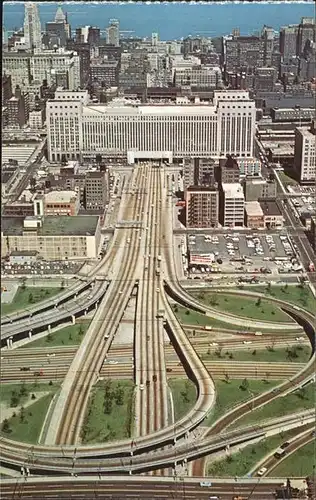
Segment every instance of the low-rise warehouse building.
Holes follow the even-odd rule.
[[[264,224],[267,229],[275,228],[279,229],[283,228],[284,224],[284,219],[280,209],[275,201],[269,200],[265,200],[260,202],[261,207],[264,215]]]
[[[245,224],[248,228],[257,229],[264,229],[265,227],[264,214],[259,202],[257,201],[248,201],[250,202],[245,202]]]
[[[1,245],[1,258],[10,255],[12,251],[16,252],[27,251],[38,252],[38,256],[46,260],[56,260],[95,259],[98,255],[98,249],[100,241],[100,221],[98,216],[75,216],[71,217],[65,216],[57,216],[39,217],[36,216],[32,217],[20,218],[2,217]]]

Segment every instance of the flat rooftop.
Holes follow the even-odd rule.
[[[250,202],[245,202],[245,210],[248,216],[263,216],[263,211],[258,201],[248,201]]]
[[[59,217],[52,216],[48,216],[44,218],[42,227],[36,230],[39,236],[94,236],[97,228],[99,217],[94,215],[88,216],[57,216]],[[23,232],[28,232],[29,230],[23,227],[24,218],[10,217],[2,217],[2,231],[5,236],[22,236]]]
[[[244,195],[242,187],[239,183],[222,183],[222,188],[224,192],[226,197],[231,198],[244,198]]]
[[[45,202],[48,203],[70,203],[73,199],[77,197],[77,195],[76,191],[59,191],[55,190],[57,191],[52,191],[46,194],[45,195]]]
[[[280,210],[276,202],[271,200],[267,200],[260,202],[260,205],[264,215],[267,215],[278,216],[282,215]]]

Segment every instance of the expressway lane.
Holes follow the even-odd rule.
[[[284,460],[285,460],[295,452],[307,444],[314,441],[314,435],[315,425],[314,423],[308,426],[310,427],[306,431],[300,432],[298,436],[294,438],[289,441],[290,444],[285,448],[285,455],[280,458],[275,457],[274,454],[276,450],[273,451],[270,457],[269,457],[261,463],[260,462],[260,467],[266,467],[267,471],[263,476],[269,476],[277,466]]]
[[[97,305],[107,292],[108,286],[108,281],[95,281],[93,284],[93,292],[89,294],[89,292],[84,292],[71,302],[71,306],[68,301],[59,305],[57,300],[53,301],[54,307],[34,316],[23,317],[20,321],[7,324],[1,327],[1,343],[4,347],[6,339],[11,337],[19,339],[27,338],[28,332],[42,332],[48,329],[48,326],[53,327],[63,323],[71,321],[73,316],[83,315],[94,307],[97,302]]]
[[[151,195],[149,199],[146,224],[146,229],[142,275],[139,281],[138,294],[139,292],[136,321],[135,340],[135,376],[137,392],[136,397],[136,430],[137,436],[147,435],[164,427],[168,424],[166,380],[166,374],[164,358],[162,322],[158,320],[160,279],[156,271],[159,264],[158,258],[160,254],[160,238],[161,214],[162,182],[160,170],[156,168],[150,168],[149,173],[151,177],[150,190]]]
[[[123,249],[123,256],[119,252],[117,256],[116,267],[118,268],[117,279],[112,281],[107,293],[98,310],[99,315],[91,324],[78,350],[65,379],[50,420],[49,430],[46,439],[46,444],[74,444],[78,441],[91,386],[96,382],[110,344],[116,331],[134,287],[133,274],[137,261],[139,250],[138,232],[134,228],[131,232],[130,245],[125,233],[119,232],[117,238],[122,241],[122,237],[126,239]],[[139,200],[127,195],[127,205],[132,204],[132,220],[136,219],[136,214],[141,210],[144,200]],[[136,169],[133,180],[144,188],[146,184],[141,169]],[[122,257],[125,265],[120,265]]]
[[[211,488],[202,488],[199,483],[203,478],[194,480],[186,478],[161,478],[162,480],[147,477],[137,478],[106,478],[102,476],[88,478],[76,478],[66,479],[62,476],[54,481],[46,480],[38,481],[31,477],[14,480],[5,480],[2,484],[2,500],[33,499],[31,498],[47,499],[64,498],[68,500],[72,498],[81,499],[110,499],[114,500],[129,499],[135,500],[139,499],[150,500],[154,499],[179,500],[187,499],[198,500],[209,499],[210,495],[218,495],[221,500],[231,500],[234,495],[248,495],[252,492],[252,498],[260,500],[271,498],[275,489],[283,484],[280,480],[264,480],[248,482],[242,480],[234,481],[227,481],[214,480]]]
[[[267,389],[269,380],[279,380],[288,379],[304,368],[305,365],[301,363],[280,363],[258,362],[236,362],[232,360],[217,361],[209,360],[204,360],[204,364],[209,374],[215,379],[244,379],[245,377],[251,379],[267,379]],[[61,381],[66,375],[74,355],[67,355],[51,358],[44,357],[40,359],[36,359],[32,364],[32,371],[21,371],[19,366],[3,362],[1,368],[1,383],[5,384],[9,383],[43,381]],[[133,380],[135,376],[141,379],[142,373],[141,369],[135,368],[131,361],[126,361],[125,358],[120,361],[115,361],[113,364],[104,362],[100,370],[100,378],[128,379]],[[177,360],[165,359],[166,367],[163,373],[168,374],[168,378],[187,378],[187,375],[182,365]],[[154,372],[159,375],[158,369]],[[148,430],[143,434],[138,435],[143,435],[149,432]],[[167,378],[165,384],[167,387]],[[42,374],[39,375],[40,370]]]

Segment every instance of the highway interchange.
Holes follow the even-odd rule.
[[[44,445],[34,445],[30,456],[28,445],[11,441],[2,437],[0,441],[2,464],[17,470],[26,464],[33,475],[110,473],[133,474],[149,471],[159,471],[162,476],[179,461],[193,460],[225,446],[265,435],[266,427],[255,426],[243,431],[225,431],[226,427],[250,409],[248,403],[241,404],[211,427],[200,444],[189,438],[191,434],[211,412],[215,402],[215,388],[213,379],[221,376],[228,367],[220,366],[216,369],[201,361],[198,345],[190,339],[176,318],[170,303],[170,298],[192,309],[225,322],[245,325],[244,320],[203,305],[183,289],[174,273],[174,259],[172,226],[161,222],[171,220],[172,200],[168,195],[165,170],[146,165],[135,167],[129,188],[122,196],[120,219],[131,223],[115,232],[107,253],[88,278],[62,294],[53,302],[34,306],[26,313],[15,314],[2,319],[2,341],[20,339],[48,329],[58,323],[86,313],[92,308],[96,308],[95,315],[79,349],[53,349],[56,355],[50,358],[43,350],[21,353],[16,358],[12,351],[4,351],[1,375],[4,380],[29,380],[35,375],[27,371],[18,373],[17,366],[34,366],[45,365],[45,380],[65,379],[50,415],[50,423]],[[92,446],[81,445],[79,437],[91,389],[98,379],[109,374],[110,370],[118,375],[133,376],[136,386],[136,414],[143,416],[137,420],[134,444],[128,440]],[[197,386],[198,398],[192,410],[178,422],[171,423],[168,414],[167,369],[172,370],[172,377],[185,372]],[[288,370],[289,379],[277,388],[254,398],[252,408],[262,405],[282,394],[292,391],[313,377],[315,370],[315,354],[309,362],[295,371]],[[128,347],[123,354],[111,344],[132,293],[137,293],[134,347]],[[314,316],[309,312],[285,302],[273,300],[294,317],[307,332],[312,346],[314,341]],[[284,324],[250,320],[248,326],[258,325],[265,331],[280,329],[280,343]],[[201,488],[194,486],[195,490],[188,489],[185,498],[207,498]],[[302,425],[301,417],[294,415],[284,420],[284,427]],[[297,324],[290,325],[286,342],[298,332]],[[231,498],[232,487],[225,485],[220,488],[220,498],[226,498],[226,487]],[[40,489],[24,485],[23,498],[29,494]],[[168,333],[172,345],[164,349],[164,328]],[[313,414],[304,415],[304,423],[313,422]],[[243,339],[237,337],[226,341],[230,345]],[[4,494],[13,490],[6,480]],[[139,496],[144,498],[153,492],[153,482],[149,491]],[[283,422],[278,421],[274,428],[279,429]],[[159,490],[159,498],[164,498],[164,492]],[[97,481],[91,492],[100,487]],[[241,364],[240,373],[248,369]],[[276,370],[286,370],[285,366],[278,366]],[[174,348],[178,357],[171,358]],[[264,370],[258,363],[257,371]]]

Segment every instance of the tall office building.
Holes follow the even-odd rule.
[[[192,186],[187,189],[186,206],[186,221],[187,227],[196,228],[216,228],[218,225],[218,216],[219,194],[217,188],[205,186]]]
[[[224,227],[243,227],[244,223],[244,194],[241,185],[238,183],[231,183],[226,184],[222,184],[222,189],[220,197],[220,212],[221,222]]]
[[[109,26],[106,30],[106,43],[118,47],[119,45],[119,21],[114,19],[110,21],[110,25]]]
[[[170,105],[137,104],[118,99],[106,105],[87,103],[88,96],[83,100],[77,97],[78,93],[67,93],[67,98],[63,98],[63,92],[56,92],[55,99],[47,102],[47,112],[49,156],[52,161],[59,161],[63,154],[72,159],[93,157],[100,152],[109,156],[124,156],[131,164],[138,158],[183,158],[189,156],[197,158],[219,157],[231,154],[237,157],[252,157],[255,126],[255,102],[249,98],[249,92],[229,91],[215,91],[212,104],[203,105],[186,102],[182,104]],[[78,134],[73,133],[73,125],[78,129]]]
[[[311,17],[303,17],[300,24],[298,28],[297,49],[297,55],[299,56],[303,54],[305,49],[307,41],[315,42],[316,36],[316,28],[315,19]]]
[[[295,130],[295,142],[294,165],[298,174],[300,182],[305,183],[315,182],[316,178],[316,120],[314,120],[311,127],[300,127]]]
[[[36,48],[37,49],[41,49],[42,45],[41,24],[39,15],[37,3],[31,3],[26,2],[25,5],[24,31],[25,43],[27,48],[32,49]]]
[[[283,61],[286,63],[296,56],[297,52],[297,47],[298,25],[288,25],[290,26],[281,27],[280,32],[280,41],[279,39],[280,47],[280,51]]]

